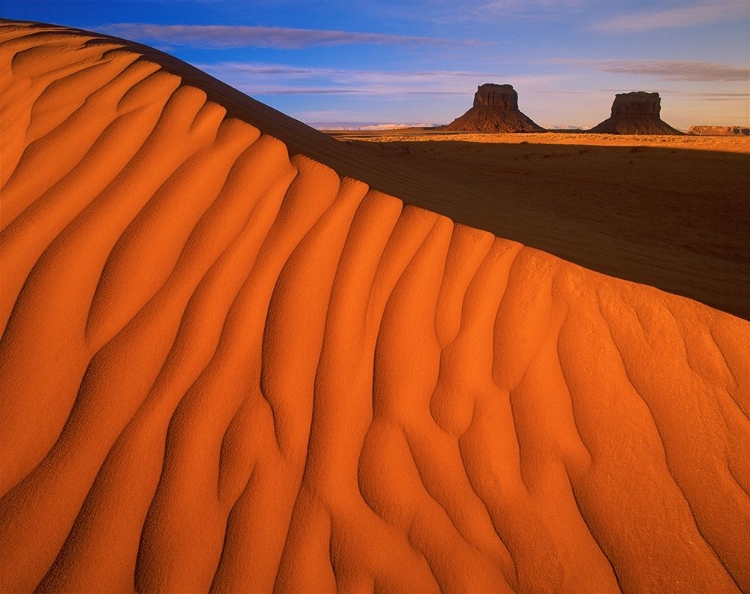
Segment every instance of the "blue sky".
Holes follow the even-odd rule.
[[[511,83],[519,93],[520,108],[542,126],[591,126],[608,117],[614,93],[639,90],[660,92],[662,99],[662,118],[683,130],[693,124],[750,125],[750,0],[610,0],[408,0],[396,1],[310,0],[0,0],[0,17],[42,21],[109,33],[155,46],[193,64],[259,100],[311,125],[330,125],[388,123],[447,123],[470,108],[475,87],[486,82]]]

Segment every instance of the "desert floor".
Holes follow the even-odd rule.
[[[370,132],[329,132],[336,138],[362,150],[362,159],[375,161],[386,174],[368,182],[417,205],[436,208],[451,218],[557,255],[591,269],[684,295],[750,320],[750,248],[746,233],[750,226],[750,138],[718,136],[625,136],[556,132],[533,134],[490,134],[448,133],[419,129]]]

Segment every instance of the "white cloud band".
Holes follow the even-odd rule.
[[[118,23],[102,27],[103,32],[128,39],[155,41],[171,45],[184,45],[194,47],[220,49],[246,47],[293,49],[320,46],[332,46],[354,44],[390,44],[394,45],[413,44],[441,45],[453,43],[461,43],[437,38],[328,30],[301,29],[278,27],[210,25],[165,25],[142,23]]]
[[[670,28],[680,28],[696,26],[716,22],[720,22],[736,18],[747,18],[750,13],[750,0],[717,0],[689,6],[659,10],[649,10],[617,16],[594,25],[595,30],[617,33],[627,33]]]
[[[588,67],[603,72],[648,75],[671,81],[700,81],[715,82],[750,81],[750,68],[723,63],[699,61],[667,60],[629,60],[625,59],[607,60],[573,60],[560,59],[549,62],[578,66],[577,65]]]

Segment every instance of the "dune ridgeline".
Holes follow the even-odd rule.
[[[248,98],[232,95],[209,76],[147,47],[77,30],[6,21],[0,23],[1,228],[0,235],[0,591],[289,592],[340,591],[391,592],[750,592],[750,420],[750,323],[691,300],[600,274],[404,203],[336,171],[334,141]]]

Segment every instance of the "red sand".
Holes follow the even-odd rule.
[[[292,137],[262,135],[267,110],[250,101],[231,118],[204,90],[116,39],[89,43],[85,33],[6,22],[0,25],[2,163],[0,355],[0,591],[55,591],[395,591],[750,592],[750,420],[750,323],[685,298],[602,275],[399,201],[299,154],[289,159],[288,146],[315,142],[315,134],[285,122]]]

